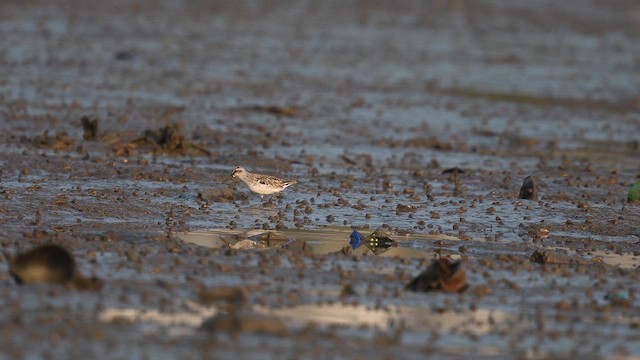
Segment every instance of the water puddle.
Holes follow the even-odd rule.
[[[350,246],[350,235],[353,229],[346,227],[327,227],[314,230],[287,230],[277,231],[214,229],[175,234],[183,241],[206,247],[217,248],[229,247],[239,249],[266,249],[286,246],[295,242],[304,242],[306,252],[317,255],[336,253]],[[374,246],[365,245],[352,249],[354,255],[373,255],[387,257],[422,259],[433,259],[439,251],[446,253],[448,257],[455,259],[460,258],[458,247],[460,242],[467,245],[474,242],[479,247],[484,247],[488,245],[487,240],[483,238],[476,238],[469,240],[462,240],[456,237],[443,234],[433,235],[415,234],[397,235],[390,236],[394,243],[386,246],[382,244]],[[605,251],[591,251],[586,255],[565,247],[545,247],[546,250],[560,250],[568,254],[626,269],[636,268],[640,266],[640,258],[631,253],[618,254]],[[361,230],[361,234],[369,234],[371,230]],[[447,245],[441,246],[440,241],[446,241]],[[478,253],[482,253],[482,249],[475,249]]]
[[[229,247],[236,248],[266,248],[281,247],[294,242],[305,242],[305,249],[316,255],[335,253],[340,251],[349,246],[350,235],[354,229],[346,227],[328,227],[316,230],[288,230],[278,231],[214,229],[175,234],[177,237],[186,242],[213,248]],[[459,241],[460,239],[448,235],[408,234],[401,236],[392,236],[393,244],[376,244],[372,246],[368,244],[355,248],[353,253],[357,255],[373,254],[378,256],[412,258],[433,258],[436,250],[441,248],[435,241],[448,240]],[[359,230],[364,234],[368,234],[374,230]],[[456,252],[454,248],[445,247],[441,249]],[[460,257],[453,253],[453,258]],[[477,239],[477,241],[484,241],[484,239]]]

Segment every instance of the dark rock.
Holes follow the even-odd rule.
[[[462,261],[453,261],[447,258],[442,258],[432,262],[428,269],[420,274],[404,287],[406,290],[427,292],[434,290],[440,290],[453,293],[465,291],[468,287],[466,279],[466,274],[462,266]]]
[[[522,185],[520,189],[519,196],[520,199],[535,200],[537,200],[537,193],[534,178],[531,176],[527,176],[524,180]]]
[[[11,263],[10,273],[18,283],[22,284],[37,283],[46,283],[67,284],[74,278],[76,270],[74,258],[70,252],[60,246],[51,244],[39,246],[16,256]]]

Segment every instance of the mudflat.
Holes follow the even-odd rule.
[[[493,358],[640,358],[639,273],[640,205],[626,200],[630,188],[640,180],[640,46],[640,4],[634,1],[400,1],[157,2],[153,1],[7,1],[0,3],[0,358],[243,358]],[[467,284],[463,291],[410,291],[406,284],[444,257]],[[263,200],[230,175],[234,167],[298,181],[281,193]],[[46,272],[61,264],[67,284],[15,283],[16,257],[44,243],[66,248],[74,259],[20,257],[19,271],[30,279],[48,279]],[[349,244],[354,227],[365,237],[383,233],[359,247]]]

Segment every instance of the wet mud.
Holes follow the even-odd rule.
[[[584,2],[462,1],[355,1],[191,2],[3,1],[0,5],[0,202],[0,353],[2,358],[406,358],[636,358],[640,356],[638,281],[640,277],[640,207],[637,194],[640,177],[640,46],[640,6],[633,1]],[[236,166],[298,182],[263,201],[230,173]]]

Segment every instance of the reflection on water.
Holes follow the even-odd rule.
[[[314,254],[327,254],[337,252],[350,245],[350,234],[352,230],[347,227],[329,227],[318,230],[294,230],[274,231],[252,230],[247,231],[223,229],[214,229],[177,234],[177,237],[186,242],[214,248],[227,247],[233,247],[240,242],[246,247],[246,240],[253,241],[261,247],[277,247],[295,241],[304,241]],[[375,231],[364,239],[361,246],[356,246],[352,253],[359,255],[366,254],[373,254],[379,256],[416,258],[433,258],[435,246],[422,246],[418,249],[410,247],[414,244],[412,239],[418,238],[422,241],[431,242],[442,240],[444,236],[424,235],[413,234],[411,238],[407,237],[395,240],[383,232]]]
[[[327,227],[316,230],[286,230],[282,231],[211,229],[178,234],[177,237],[186,242],[213,248],[241,246],[247,249],[246,242],[253,242],[257,245],[252,248],[261,248],[278,247],[296,241],[303,241],[313,254],[327,254],[337,252],[348,246],[355,247],[353,253],[357,255],[372,254],[378,256],[412,258],[426,258],[431,259],[441,251],[437,240],[462,240],[446,235],[412,234],[405,236],[398,236],[394,239],[383,233],[377,231],[366,237],[360,234],[355,242],[352,229],[347,227]],[[640,258],[635,256],[631,253],[617,254],[612,252],[592,251],[585,259],[602,262],[622,268],[636,268],[640,266]],[[447,253],[447,257],[454,259],[461,258],[456,249],[450,248],[443,248]],[[568,248],[546,247],[548,249],[561,249],[573,254],[577,254]],[[473,241],[486,241],[483,239],[473,239]]]

